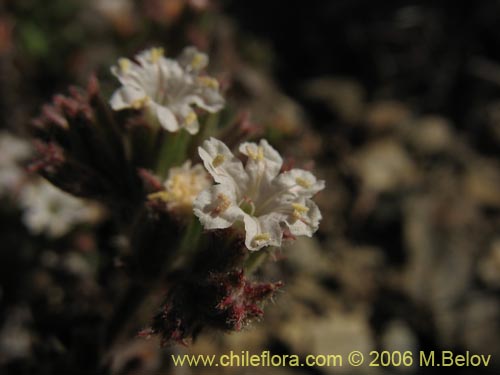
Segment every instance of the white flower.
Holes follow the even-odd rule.
[[[266,140],[261,140],[259,144],[246,142],[240,145],[239,151],[248,157],[245,167],[232,153],[226,145],[217,139],[211,138],[198,149],[205,166],[217,184],[203,191],[194,201],[194,213],[200,220],[205,229],[221,229],[243,224],[245,231],[245,246],[251,250],[258,250],[265,246],[281,246],[284,229],[288,229],[292,235],[300,235],[311,236],[318,228],[321,214],[317,206],[310,198],[324,187],[324,181],[318,181],[312,173],[297,168],[280,174],[282,159],[277,151],[269,145]]]
[[[101,209],[97,205],[72,196],[60,190],[45,180],[40,179],[31,184],[24,187],[20,195],[20,203],[24,210],[23,215],[23,221],[30,231],[34,234],[39,234],[44,233],[50,237],[55,238],[61,237],[70,231],[74,226],[84,223],[91,223],[97,221],[102,214]]]
[[[113,95],[110,101],[111,106],[115,111],[127,108],[147,108],[153,116],[157,118],[162,127],[171,132],[175,132],[182,128],[186,129],[190,134],[196,134],[199,129],[198,119],[193,107],[196,106],[212,113],[216,112],[223,108],[225,102],[219,91],[219,85],[217,80],[213,78],[199,73],[208,65],[208,56],[200,52],[194,47],[187,47],[176,61],[163,56],[163,48],[153,48],[140,53],[135,57],[137,63],[125,58],[119,59],[118,65],[111,68],[111,72],[117,77],[122,85]]]
[[[166,202],[168,209],[188,213],[192,211],[193,206],[193,202],[200,192],[207,188],[211,185],[210,177],[200,163],[192,167],[190,159],[180,167],[170,168],[168,176],[164,184],[165,190],[150,195],[148,199],[160,199]]]
[[[25,172],[21,166],[20,163],[30,157],[32,152],[31,148],[28,142],[7,132],[0,132],[0,197],[4,194],[12,193],[16,188],[20,186],[22,181],[25,176]]]

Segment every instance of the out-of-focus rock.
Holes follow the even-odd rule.
[[[330,291],[320,285],[321,284],[310,276],[303,275],[287,282],[284,288],[285,293],[276,297],[280,307],[279,309],[268,308],[263,323],[273,327],[274,334],[290,348],[291,352],[297,354],[308,353],[314,338],[311,333],[311,324],[324,318],[329,312],[337,310],[340,305],[334,294]]]
[[[493,140],[495,141],[497,145],[500,145],[500,101],[494,101],[488,105],[485,111],[487,119],[487,133],[491,135]]]
[[[500,183],[500,167],[496,161],[478,160],[471,164],[468,169],[464,184],[467,194],[477,203],[482,206],[496,208],[500,208],[500,195],[499,191]]]
[[[289,346],[291,353],[303,356],[310,355],[338,355],[342,357],[342,366],[339,366],[340,362],[330,366],[321,367],[321,370],[328,374],[333,373],[342,373],[350,371],[350,367],[347,362],[348,354],[355,350],[360,351],[367,356],[370,350],[374,350],[374,346],[368,321],[368,313],[362,309],[344,311],[338,304],[337,308],[331,309],[327,315],[307,318],[303,316],[292,314],[290,320],[281,322],[278,327],[279,338]]]
[[[406,322],[399,320],[394,320],[389,322],[382,334],[381,339],[382,350],[385,350],[391,352],[400,352],[403,357],[405,352],[411,352],[414,358],[416,358],[418,346],[418,341],[413,331]],[[413,366],[400,366],[394,367],[394,371],[403,373],[414,372],[417,366],[414,360]]]
[[[300,275],[288,284],[285,287],[287,293],[290,293],[290,301],[284,298],[280,299],[280,303],[288,304],[292,309],[283,312],[285,316],[292,319],[296,316],[306,320],[316,316],[327,314],[329,310],[334,309],[337,303],[337,297],[319,283],[319,280],[305,275]]]
[[[319,243],[316,238],[300,237],[297,240],[283,250],[287,263],[291,265],[294,269],[299,271],[304,274],[316,276],[330,272],[332,265],[325,256],[325,254],[320,247]]]
[[[500,289],[500,238],[496,238],[492,243],[489,249],[485,255],[479,260],[478,265],[478,274],[481,280],[490,287],[496,289]]]
[[[230,334],[224,339],[222,352],[228,352],[232,350],[236,353],[241,353],[241,351],[247,350],[253,353],[258,353],[265,348],[268,338],[268,332],[265,326],[259,326],[259,324],[255,324],[237,333]],[[207,337],[208,340],[212,341],[211,345],[213,345],[213,338]],[[260,324],[266,324],[266,322],[261,321]],[[272,309],[274,306],[267,306]],[[203,354],[207,352],[199,351]],[[206,345],[211,343],[205,342]]]
[[[112,367],[111,365],[112,374],[138,374],[153,373],[157,372],[161,363],[160,348],[158,340],[155,337],[147,340],[143,339],[136,339],[126,342],[113,350],[112,355]]]
[[[416,197],[408,201],[405,207],[405,241],[408,249],[407,288],[409,294],[418,304],[432,313],[438,332],[437,336],[442,346],[451,346],[456,345],[456,334],[461,331],[460,305],[473,284],[475,258],[480,243],[481,224],[474,206],[458,194],[447,195],[436,191],[434,195]]]
[[[177,22],[182,15],[187,3],[185,0],[145,0],[142,5],[144,9],[146,15],[156,22],[167,25],[173,23]]]
[[[445,118],[438,116],[424,116],[413,121],[409,127],[408,140],[413,147],[419,152],[426,154],[434,154],[448,150],[453,145],[453,136],[450,122]]]
[[[0,364],[4,363],[11,360],[28,357],[31,353],[32,339],[28,329],[28,323],[31,319],[31,313],[26,307],[15,307],[9,312],[0,331]]]
[[[81,254],[75,252],[71,252],[62,257],[61,261],[61,265],[63,269],[72,274],[81,278],[88,278],[93,275],[93,271],[89,264]]]
[[[120,34],[124,36],[129,36],[137,30],[137,19],[134,13],[134,6],[131,0],[94,0],[92,6],[103,16],[109,21],[115,30]]]
[[[365,121],[370,130],[377,132],[388,130],[390,130],[401,125],[410,119],[411,113],[410,109],[404,104],[400,102],[386,100],[388,101],[380,101],[369,104],[365,116]]]
[[[382,277],[384,273],[383,269],[385,260],[381,249],[374,247],[364,246],[366,247],[352,247],[341,249],[337,252],[332,263],[332,268],[331,272],[339,282],[344,294],[356,301],[363,301],[370,300],[376,297],[376,293],[380,285]]]
[[[419,175],[417,167],[404,148],[398,143],[390,139],[385,139],[371,143],[364,147],[356,153],[350,163],[361,180],[365,189],[379,193],[392,191],[409,187],[417,182]]]
[[[243,65],[234,72],[234,94],[240,96],[241,105],[248,108],[256,122],[265,126],[269,132],[271,137],[275,135],[295,135],[299,132],[304,129],[307,122],[302,108],[293,100],[279,91],[271,77],[248,66]],[[319,148],[316,144],[315,149]]]
[[[368,357],[368,353],[375,348],[372,338],[371,332],[366,315],[362,312],[355,312],[343,313],[339,310],[324,318],[308,323],[312,340],[309,352],[316,355],[326,355],[331,354],[340,355],[343,362],[341,367],[337,366],[325,367],[320,368],[328,374],[348,373],[352,370],[347,362],[348,354],[355,350],[359,351]],[[368,360],[363,365],[358,368],[364,371],[368,368]]]
[[[360,84],[350,79],[339,77],[322,77],[310,81],[305,84],[304,91],[307,96],[313,99],[319,100],[325,103],[331,111],[338,114],[343,121],[350,123],[354,123],[360,120],[364,110],[365,90]]]
[[[306,121],[302,109],[291,99],[283,95],[275,95],[272,100],[259,102],[256,109],[260,112],[264,113],[268,112],[264,122],[270,130],[276,130],[285,135],[293,135],[302,129]],[[309,145],[308,149],[302,150],[308,154],[317,154],[319,151],[321,146],[321,142],[316,142],[312,144],[313,149],[310,151],[311,143],[305,145]],[[309,134],[307,139],[305,141],[315,140],[314,134]]]
[[[500,315],[500,303],[496,297],[487,295],[481,294],[472,295],[468,300],[464,308],[460,326],[459,344],[465,349],[475,353],[487,355],[491,354],[492,358],[491,362],[496,363],[497,367],[500,363],[500,337],[497,332],[500,332],[500,323],[498,318]]]
[[[318,177],[325,180],[326,189],[315,196],[314,199],[320,208],[323,217],[320,223],[319,231],[331,234],[336,238],[344,232],[346,223],[342,215],[349,205],[350,193],[341,179],[335,166],[329,165],[330,166],[315,167],[313,170]]]

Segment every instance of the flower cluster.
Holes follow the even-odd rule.
[[[44,232],[49,237],[59,237],[79,223],[92,221],[93,207],[74,197],[94,199],[105,206],[125,240],[123,250],[130,288],[125,291],[107,330],[106,343],[112,343],[141,302],[166,279],[169,283],[168,293],[148,332],[160,335],[165,342],[182,342],[195,337],[202,329],[239,330],[263,315],[263,306],[283,284],[280,280],[271,282],[256,280],[251,273],[276,249],[297,236],[312,236],[318,229],[322,214],[312,199],[326,184],[304,169],[286,169],[280,154],[264,138],[257,143],[248,141],[256,136],[256,128],[246,115],[230,123],[232,114],[239,113],[230,109],[221,116],[197,116],[203,111],[214,113],[226,106],[217,81],[204,72],[209,58],[194,47],[187,47],[177,59],[165,58],[161,48],[152,48],[136,55],[134,61],[123,58],[111,70],[122,84],[108,101],[102,99],[97,78],[91,79],[86,90],[71,88],[68,96],[56,95],[52,103],[42,108],[42,114],[32,123],[38,155],[30,167],[57,187],[45,183],[35,184],[21,195],[25,224],[36,234]],[[192,137],[203,127],[203,133]],[[106,272],[114,269],[109,264]]]
[[[3,151],[0,155],[0,196],[17,197],[19,206],[22,210],[22,218],[23,222],[30,232],[35,235],[43,234],[50,238],[58,238],[64,236],[79,224],[94,224],[103,217],[103,210],[95,202],[85,201],[62,191],[45,180],[28,175],[27,169],[22,166],[32,156],[33,152],[31,145],[23,139],[5,131],[0,134],[0,147]]]
[[[189,159],[181,167],[174,167],[169,170],[167,178],[163,185],[164,189],[149,195],[149,200],[159,199],[165,202],[168,210],[181,213],[189,213],[193,207],[193,202],[200,192],[207,188],[210,184],[209,176],[204,170],[202,165],[198,164],[192,167]]]
[[[22,191],[20,195],[20,203],[24,210],[23,217],[23,221],[32,233],[37,234],[45,233],[48,237],[57,238],[63,236],[78,224],[98,222],[102,215],[102,211],[98,205],[92,202],[86,202],[60,190],[44,180],[39,180],[26,186]]]
[[[137,63],[125,58],[120,59],[117,66],[113,66],[111,70],[123,86],[116,91],[109,102],[114,110],[129,108],[139,109],[146,108],[159,122],[163,128],[171,132],[175,132],[183,128],[191,134],[196,134],[199,129],[198,118],[193,105],[209,112],[218,112],[224,105],[224,99],[220,94],[218,81],[210,76],[199,74],[208,65],[208,57],[193,47],[187,47],[176,61],[163,56],[163,50],[159,48],[154,48],[140,52],[136,57]]]
[[[202,192],[194,201],[194,212],[206,229],[222,229],[243,224],[246,233],[245,240],[246,247],[251,250],[258,250],[265,246],[281,246],[284,232],[288,230],[294,236],[302,235],[311,236],[318,228],[321,214],[317,206],[310,198],[324,188],[324,181],[318,181],[310,172],[300,169],[294,169],[280,173],[283,162],[277,151],[265,140],[261,140],[259,144],[247,142],[240,145],[239,151],[248,158],[245,166],[236,158],[225,144],[214,138],[204,142],[199,152],[205,166],[217,184]]]

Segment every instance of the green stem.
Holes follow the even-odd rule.
[[[205,125],[203,128],[203,138],[205,139],[209,137],[214,135],[216,132],[217,126],[219,122],[219,114],[217,113],[210,113],[207,117],[206,122],[205,120]]]
[[[185,159],[186,152],[190,136],[186,131],[182,130],[176,133],[166,133],[163,142],[161,146],[157,163],[156,172],[160,177],[165,178],[167,175],[169,168],[179,163]]]
[[[203,123],[200,127],[200,131],[196,135],[192,143],[192,147],[188,150],[190,158],[197,159],[197,145],[201,145],[202,142],[210,137],[215,135],[219,122],[219,113],[209,113],[203,117]]]
[[[266,250],[258,250],[260,251],[255,251],[250,253],[249,257],[247,258],[245,262],[244,267],[245,274],[249,275],[256,271],[268,258],[270,254],[270,251]]]
[[[174,267],[172,268],[176,268],[189,262],[192,254],[193,254],[197,251],[202,232],[202,227],[198,219],[193,216],[190,222],[186,228],[183,238],[179,246],[177,253],[177,259],[173,260]]]

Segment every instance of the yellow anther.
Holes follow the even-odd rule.
[[[260,161],[264,160],[264,152],[263,148],[259,146],[258,149],[258,160]]]
[[[185,124],[188,125],[189,125],[195,122],[197,118],[197,117],[194,111],[191,111],[185,118]]]
[[[203,54],[199,53],[196,53],[193,57],[191,62],[191,66],[195,69],[199,69],[202,68],[205,63],[205,59]]]
[[[266,242],[270,240],[270,234],[268,233],[262,233],[257,235],[252,238],[252,243],[255,247],[255,245],[259,245],[260,242]]]
[[[148,97],[143,97],[145,98],[138,99],[134,101],[131,103],[131,107],[134,109],[140,109],[146,106],[148,99]]]
[[[307,213],[309,210],[309,208],[301,204],[297,203],[293,203],[291,204],[294,210],[300,213]]]
[[[210,77],[204,76],[198,78],[198,81],[200,85],[214,89],[218,89],[219,87],[219,82],[215,79]]]
[[[300,220],[303,221],[303,214],[307,213],[309,210],[309,208],[301,204],[296,203],[292,203],[291,205],[293,209],[292,217],[296,220]]]
[[[309,188],[313,185],[310,182],[303,178],[299,177],[298,176],[295,180],[298,185],[304,188]]]
[[[221,154],[217,154],[213,160],[212,159],[212,164],[214,168],[216,168],[222,164],[225,160],[225,156]]]
[[[130,68],[131,64],[130,60],[126,58],[120,58],[118,61],[118,65],[120,70],[122,73],[126,73]]]
[[[253,151],[250,146],[247,146],[246,149],[248,156],[252,159],[256,161],[260,161],[264,160],[264,152],[263,148],[259,146],[256,153]]]
[[[157,48],[152,48],[150,54],[150,58],[153,63],[157,63],[164,54],[164,49],[160,47],[155,47]]]
[[[159,192],[152,193],[147,196],[147,199],[150,200],[161,200],[167,202],[169,201],[169,193],[166,191],[157,191]]]
[[[164,184],[167,194],[162,197],[167,201],[169,209],[173,209],[180,211],[188,212],[192,210],[193,201],[203,189],[207,187],[209,184],[206,173],[201,168],[199,165],[193,168],[192,169],[189,160],[180,167],[171,168],[169,172],[168,177]]]

